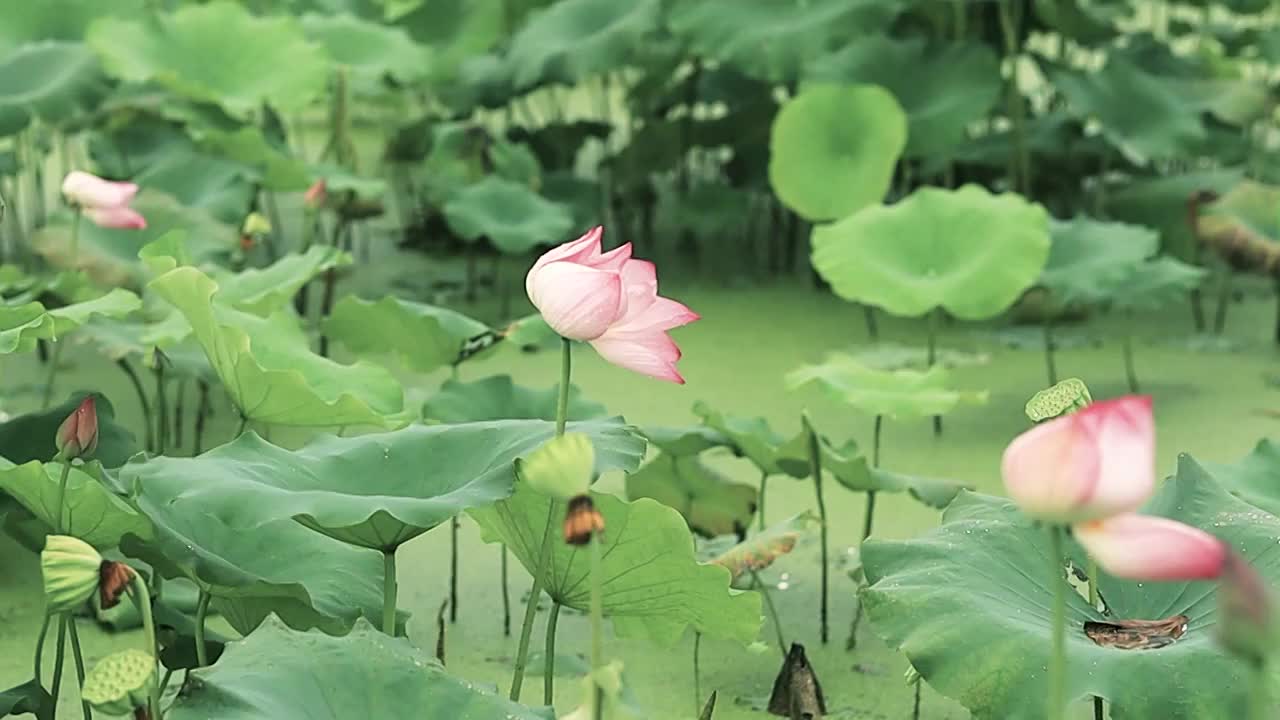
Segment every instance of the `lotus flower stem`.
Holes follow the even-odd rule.
[[[33,658],[34,672],[34,677],[38,685],[42,686],[43,664],[43,656],[44,648],[52,618],[51,614],[45,613],[40,630],[38,634]]]
[[[63,458],[58,458],[62,462],[56,507],[56,515],[54,519],[54,528],[56,533],[60,534],[65,533],[67,529],[63,521],[65,504],[66,489],[68,484],[71,467],[71,460]]]
[[[560,603],[554,601],[547,620],[544,653],[544,705],[551,706],[554,700],[554,687],[556,640],[559,614],[562,607]]]
[[[700,655],[701,633],[695,631],[695,636],[693,648],[693,667],[695,691],[695,710],[699,709],[703,703],[701,690],[700,671]]]
[[[1052,319],[1046,316],[1043,321],[1043,328],[1044,348],[1048,383],[1048,387],[1057,384],[1057,372],[1054,354],[1054,345],[1052,329]]]
[[[1099,570],[1097,562],[1094,558],[1089,557],[1086,568],[1088,579],[1088,598],[1091,605],[1096,609],[1098,608],[1099,599],[1099,595],[1097,583],[1097,577]]]
[[[52,343],[53,347],[48,362],[47,374],[42,396],[42,409],[46,409],[50,407],[53,397],[56,377],[60,362],[60,355],[62,347],[62,342],[55,340]]]
[[[1274,717],[1274,707],[1271,700],[1270,691],[1270,677],[1266,661],[1261,661],[1254,663],[1250,677],[1249,720],[1269,720]]]
[[[140,379],[136,372],[126,359],[120,358],[116,363],[129,379],[138,398],[144,421],[145,437],[145,449],[150,452],[154,450],[153,423],[150,402]]]
[[[155,376],[156,420],[157,427],[156,436],[156,453],[163,455],[168,448],[168,417],[169,411],[167,398],[164,365],[164,358],[157,352],[155,359],[154,378]]]
[[[878,340],[878,325],[874,306],[866,304],[862,305],[864,321],[868,339],[874,342]]]
[[[913,684],[914,686],[914,696],[912,720],[919,720],[921,707],[922,681],[918,676]]]
[[[503,631],[504,637],[510,637],[511,633],[511,608],[509,588],[509,551],[504,544],[501,551],[501,591],[503,610]]]
[[[762,470],[758,498],[758,515],[759,529],[762,533],[767,527],[766,518],[766,502],[767,494],[768,472]],[[700,696],[698,701],[701,702]]]
[[[211,599],[211,595],[207,592],[202,590],[199,594],[195,614],[195,645],[198,667],[205,667],[209,665],[206,637],[206,619]]]
[[[199,395],[194,426],[193,455],[199,456],[202,451],[203,440],[206,418],[210,414],[209,397],[210,388],[208,383],[202,380],[197,382]]]
[[[182,448],[184,438],[185,412],[185,400],[187,384],[185,379],[178,381],[174,403],[174,412],[172,436],[172,443],[175,448]]]
[[[56,641],[54,671],[50,691],[51,696],[56,699],[60,694],[64,663],[68,616],[64,614],[58,614],[58,629]]]
[[[1130,332],[1125,332],[1122,338],[1122,351],[1125,367],[1126,375],[1130,392],[1136,394],[1140,392],[1138,379],[1133,355],[1132,342],[1132,338]]]
[[[146,583],[140,572],[134,572],[131,581],[131,589],[132,598],[139,611],[148,645],[147,649],[157,664],[157,672],[153,677],[150,695],[150,717],[154,720],[164,720],[160,703],[159,666],[159,660],[156,635],[151,604],[151,595]]]
[[[829,640],[829,624],[828,620],[829,608],[828,543],[828,531],[827,516],[822,485],[822,472],[819,439],[815,430],[809,424],[806,416],[805,423],[809,436],[810,465],[821,524],[820,530],[821,540],[820,637],[824,646]]]
[[[1217,302],[1214,316],[1213,333],[1220,336],[1224,333],[1230,299],[1232,274],[1230,268],[1224,265],[1219,272],[1219,282]]]
[[[601,533],[594,533],[590,541],[589,553],[591,558],[590,605],[591,650],[591,664],[593,672],[597,672],[604,666],[603,593],[602,559],[603,555]],[[602,720],[603,716],[604,695],[603,689],[597,682],[595,689],[594,720]]]
[[[382,628],[384,633],[394,637],[396,633],[396,616],[398,587],[396,569],[395,549],[383,550],[384,564],[384,590]]]
[[[941,312],[940,308],[935,308],[927,313],[927,351],[926,364],[929,369],[933,368],[937,360],[937,315]],[[935,436],[941,436],[942,432],[942,419],[941,415],[933,415],[933,428]]]
[[[1006,88],[1007,110],[1012,129],[1014,151],[1011,155],[1008,172],[1010,181],[1015,190],[1025,196],[1031,190],[1031,166],[1026,137],[1025,121],[1025,109],[1019,86],[1019,62],[1022,53],[1017,34],[1022,19],[1016,15],[1013,0],[998,0],[999,23],[1004,43],[1004,58],[1009,64],[1009,75]]]
[[[68,613],[68,629],[74,664],[76,670],[78,685],[82,693],[86,675],[82,649],[79,641],[75,618]],[[84,720],[92,720],[92,707],[82,697],[81,702]]]
[[[789,647],[785,640],[779,615],[767,586],[761,579],[755,570],[750,570],[752,575],[755,587],[760,591],[765,602],[765,606],[775,630],[780,651],[785,658]]]
[[[1051,524],[1048,528],[1049,540],[1049,558],[1050,582],[1053,588],[1054,600],[1052,619],[1052,644],[1048,667],[1047,718],[1051,720],[1062,720],[1065,706],[1065,619],[1067,586],[1062,574],[1063,542],[1063,529],[1059,526]]]
[[[460,520],[456,515],[450,519],[450,559],[449,614],[450,623],[456,623],[458,615],[458,578],[459,556],[459,540]]]
[[[558,504],[553,501],[549,505],[548,512],[533,578],[533,583],[526,606],[517,653],[509,697],[513,701],[519,701],[527,662],[533,622],[542,590],[542,573],[551,551],[552,529],[556,522]],[[572,348],[570,340],[562,338],[562,358],[556,421],[556,436],[563,436],[566,427],[572,362]]]

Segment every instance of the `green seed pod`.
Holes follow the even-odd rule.
[[[93,547],[78,538],[61,535],[49,535],[41,555],[41,564],[45,596],[49,612],[54,613],[69,612],[83,605],[98,589],[103,558]]]
[[[124,715],[132,713],[136,709],[147,705],[151,686],[155,681],[155,659],[147,653],[136,649],[127,649],[110,655],[98,663],[87,676],[81,693],[83,700],[96,710],[107,715]]]
[[[1025,412],[1032,421],[1038,423],[1071,413],[1084,408],[1093,401],[1088,389],[1083,381],[1077,378],[1068,378],[1057,383],[1051,387],[1038,392],[1026,403]]]
[[[517,461],[517,470],[520,478],[536,490],[561,500],[567,500],[587,494],[594,475],[594,451],[590,438],[582,433],[570,433],[552,439],[526,457]]]

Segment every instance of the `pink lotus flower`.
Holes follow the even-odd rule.
[[[602,227],[596,227],[578,239],[552,249],[538,259],[526,277],[526,293],[552,329],[565,338],[589,342],[607,361],[636,372],[676,383],[685,382],[675,366],[682,353],[666,331],[695,321],[700,317],[681,303],[659,296],[654,263],[632,258],[630,242],[605,254],[601,252]]]
[[[58,428],[55,438],[55,445],[63,459],[68,460],[92,454],[97,447],[99,435],[99,428],[94,394],[86,396],[73,412],[67,416]]]
[[[128,207],[138,191],[137,184],[109,181],[82,171],[73,171],[66,176],[62,185],[62,192],[69,202],[76,206],[94,223],[103,227],[125,229],[141,229],[146,227],[145,217]]]
[[[1193,580],[1217,578],[1222,572],[1229,556],[1227,546],[1212,535],[1179,522],[1163,518],[1133,514],[1122,514],[1111,518],[1083,523],[1074,527],[1075,537],[1104,570],[1116,577],[1140,581]]]
[[[1135,510],[1149,498],[1155,487],[1155,430],[1150,396],[1126,396],[1113,400],[1095,403],[1078,412],[1038,425],[1014,439],[1003,455],[1002,472],[1006,488],[1014,501],[1026,514],[1047,522],[1067,524],[1099,519]]]

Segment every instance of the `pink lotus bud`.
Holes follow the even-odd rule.
[[[596,227],[578,239],[552,249],[538,259],[526,277],[526,293],[552,329],[565,338],[589,342],[601,356],[615,365],[657,378],[679,383],[685,382],[675,366],[682,353],[666,331],[696,321],[699,316],[681,303],[658,296],[656,269],[653,263],[632,258],[630,242],[605,254],[601,252],[602,227]]]
[[[1155,433],[1150,396],[1126,396],[1118,399],[1094,403],[1079,411],[1038,425],[1014,439],[1003,454],[1002,472],[1006,488],[1014,502],[1028,515],[1047,522],[1066,524],[1102,518],[1135,510],[1147,500],[1155,488]]]
[[[1133,514],[1124,514],[1102,520],[1088,522],[1073,526],[1075,538],[1106,572],[1116,577],[1141,581],[1163,581],[1209,579],[1218,577],[1223,570],[1228,554],[1226,545],[1208,533],[1176,521],[1158,517]]]
[[[65,177],[62,187],[62,192],[69,202],[76,206],[93,222],[102,227],[124,229],[141,229],[147,227],[144,217],[128,207],[138,191],[138,186],[133,183],[109,181],[82,171],[73,171]]]
[[[303,198],[305,207],[310,210],[316,210],[322,207],[325,203],[327,195],[327,187],[325,179],[322,178],[315,181],[305,192]]]
[[[88,395],[80,404],[62,423],[58,429],[55,442],[58,452],[62,459],[67,461],[92,454],[97,446],[99,434],[94,395]]]
[[[145,229],[147,225],[145,218],[139,213],[128,207],[118,208],[90,208],[83,211],[86,217],[96,225],[106,228],[123,229]]]

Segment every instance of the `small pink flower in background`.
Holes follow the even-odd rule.
[[[327,185],[325,179],[322,178],[317,180],[308,188],[304,194],[303,199],[305,207],[310,210],[316,210],[324,205],[327,195]]]
[[[133,183],[109,181],[82,171],[73,171],[66,176],[62,185],[62,191],[67,200],[77,207],[94,223],[103,227],[125,229],[142,229],[146,227],[145,217],[128,207],[138,191],[138,186]]]
[[[1155,488],[1155,433],[1151,398],[1146,396],[1126,396],[1112,400],[1094,403],[1079,411],[1038,425],[1014,439],[1003,455],[1002,472],[1006,488],[1014,501],[1026,514],[1047,522],[1067,524],[1103,518],[1136,510],[1149,498]]]
[[[1140,581],[1198,580],[1217,578],[1222,572],[1228,558],[1228,548],[1222,541],[1203,531],[1170,519],[1134,514],[1124,514],[1106,519],[1082,523],[1074,527],[1075,538],[1105,571],[1116,577]]]
[[[682,353],[666,331],[696,321],[700,317],[681,303],[658,296],[656,269],[653,263],[632,258],[630,242],[606,253],[601,252],[602,227],[596,227],[578,239],[552,249],[538,259],[526,277],[526,293],[552,329],[565,338],[589,342],[601,356],[613,364],[656,378],[678,383],[685,382],[675,366]]]

